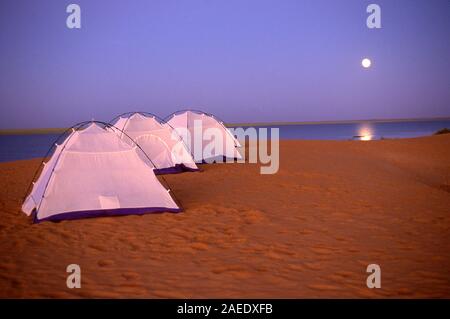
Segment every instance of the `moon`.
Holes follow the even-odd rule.
[[[367,69],[368,68],[371,66],[371,60],[368,58],[364,58],[361,62],[362,66]]]

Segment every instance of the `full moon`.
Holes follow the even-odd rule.
[[[365,68],[369,68],[371,65],[371,60],[367,58],[364,58],[361,62],[362,66]]]

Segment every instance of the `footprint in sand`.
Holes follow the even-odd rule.
[[[286,248],[274,248],[274,252],[278,254],[290,256],[292,256],[296,255],[296,252],[292,250],[290,250]]]
[[[328,255],[333,253],[335,251],[332,249],[324,247],[316,246],[314,248],[313,246],[310,250],[316,254],[323,255]]]
[[[133,243],[129,243],[130,251],[135,251],[133,252],[139,251],[141,247],[138,245]]]
[[[182,299],[186,298],[186,294],[185,296],[182,292],[173,291],[159,290],[154,290],[150,292],[153,293],[151,294],[158,298],[171,299]]]
[[[355,274],[355,273],[348,271],[336,271],[335,274],[336,275],[343,278],[350,278],[354,276]]]
[[[223,266],[214,268],[212,271],[214,274],[219,275],[226,274],[238,279],[242,279],[247,278],[251,276],[251,272],[247,271],[248,270],[244,267],[239,265],[226,265],[228,266]]]
[[[188,240],[192,237],[192,235],[189,231],[188,229],[175,229],[177,228],[170,230],[170,235],[172,235],[179,238],[183,239]]]
[[[244,222],[247,224],[255,224],[263,222],[267,219],[266,218],[263,212],[258,210],[249,210],[244,213]]]
[[[347,242],[348,240],[348,238],[344,237],[335,236],[334,239],[337,241],[343,242]]]
[[[313,231],[306,229],[302,229],[297,232],[300,235],[310,235],[314,233]]]
[[[278,260],[282,260],[283,258],[283,256],[279,254],[272,251],[269,251],[265,253],[265,256],[271,259]]]
[[[138,273],[134,272],[124,272],[123,274],[122,272],[122,277],[126,279],[128,281],[132,281],[137,280],[141,277],[140,276]]]
[[[107,250],[107,248],[103,246],[96,244],[89,244],[88,247],[92,249],[97,251],[106,252]]]
[[[24,283],[21,281],[17,279],[12,279],[10,283],[10,286],[15,289],[22,289],[24,287]]]
[[[109,266],[114,265],[114,261],[113,260],[105,259],[104,260],[100,260],[98,261],[98,265],[101,267],[105,267]]]

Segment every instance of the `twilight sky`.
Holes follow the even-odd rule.
[[[86,0],[0,0],[0,128],[66,127],[84,120],[96,119],[108,121],[120,113],[138,110],[152,112],[163,117],[179,109],[196,108],[213,113],[228,122],[299,121],[450,116],[450,1],[446,0],[347,0],[343,1],[327,0],[144,0],[140,1]],[[380,4],[382,11],[382,29],[368,29],[366,25],[366,6],[371,3]],[[66,5],[77,2],[81,8],[82,29],[66,28]],[[361,60],[365,57],[372,59],[372,68],[361,68]]]

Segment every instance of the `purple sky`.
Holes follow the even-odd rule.
[[[198,108],[215,114],[227,122],[299,121],[450,116],[450,0],[402,0],[392,1],[370,0],[321,1],[279,0],[219,0],[103,1],[71,0],[37,1],[1,0],[0,5],[0,128],[60,127],[91,119],[108,121],[119,113],[136,110],[152,112],[163,117],[179,109]],[[66,6],[71,3],[80,4],[82,12],[82,30],[71,30],[66,27]],[[368,29],[366,25],[366,6],[371,3],[380,4],[382,11],[382,30]],[[372,59],[372,68],[366,70],[361,67],[361,59],[366,56]]]

